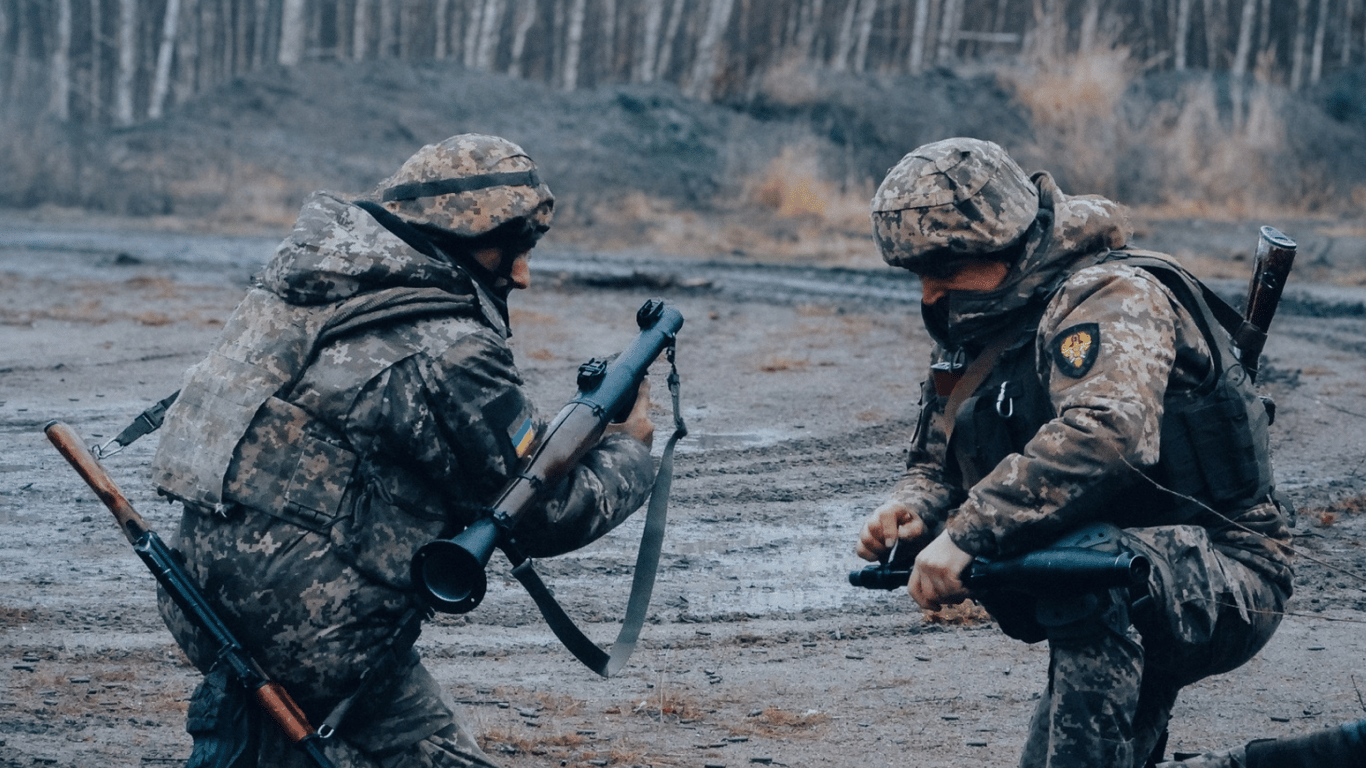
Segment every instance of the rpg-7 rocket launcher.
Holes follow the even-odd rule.
[[[480,605],[487,587],[485,569],[495,548],[502,548],[515,567],[527,560],[518,550],[512,533],[519,519],[537,504],[543,490],[554,486],[575,467],[583,456],[598,442],[610,422],[624,420],[634,404],[639,387],[651,363],[666,349],[672,350],[677,333],[684,321],[681,313],[659,300],[650,300],[636,312],[640,333],[626,349],[610,360],[593,359],[579,367],[577,395],[561,409],[523,471],[510,480],[483,516],[452,538],[432,540],[417,551],[411,563],[412,581],[434,609],[451,613],[465,613]]]

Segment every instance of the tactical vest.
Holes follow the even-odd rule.
[[[1223,302],[1185,270],[1158,255],[1139,251],[1116,251],[1099,262],[1118,261],[1146,270],[1166,286],[1195,320],[1211,352],[1211,366],[1201,383],[1193,389],[1165,393],[1158,462],[1127,486],[1107,495],[1107,518],[1122,526],[1211,522],[1199,520],[1211,510],[1222,513],[1241,509],[1265,499],[1271,493],[1273,481],[1268,438],[1269,404],[1259,397],[1234,351],[1231,332],[1219,319],[1239,316],[1225,303],[1216,314],[1210,302]],[[1062,279],[1039,305],[1038,311],[1009,339],[984,380],[958,405],[950,434],[947,469],[967,489],[1012,453],[1019,453],[1044,424],[1056,416],[1036,363],[1035,341],[1045,307],[1061,287]]]
[[[361,294],[334,304],[301,306],[288,304],[267,290],[252,288],[229,320],[209,356],[188,370],[178,398],[168,411],[162,438],[153,462],[153,481],[160,493],[203,510],[226,514],[232,504],[246,505],[317,531],[337,518],[359,459],[341,435],[289,400],[288,395],[319,351],[330,341],[377,324],[436,316],[479,315],[475,297],[457,295],[435,288],[394,288]]]

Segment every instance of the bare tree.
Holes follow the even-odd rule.
[[[930,0],[916,0],[915,13],[908,64],[908,68],[911,73],[918,73],[923,70],[925,62],[924,49],[930,14]]]
[[[667,75],[672,61],[672,53],[683,15],[684,0],[674,0],[672,6],[666,29],[662,39],[662,44],[658,60],[655,66],[655,76],[651,79],[658,79]]]
[[[183,102],[197,92],[197,78],[200,65],[200,56],[198,16],[200,0],[182,0],[176,57],[175,80],[174,90],[177,103]]]
[[[1298,0],[1297,7],[1296,23],[1293,37],[1292,64],[1290,83],[1292,90],[1297,90],[1303,85],[1305,73],[1306,41],[1309,13],[1309,0]]]
[[[802,57],[807,58],[816,58],[816,45],[824,13],[824,0],[810,0],[810,5],[803,3],[799,13],[799,33],[797,37],[797,47]]]
[[[509,74],[515,77],[520,77],[522,73],[522,61],[525,50],[527,37],[536,20],[536,0],[519,0],[514,21],[514,31],[510,54]]]
[[[638,82],[651,82],[655,75],[655,62],[658,49],[660,28],[663,22],[664,0],[644,0],[641,43],[636,63],[633,79]]]
[[[49,112],[56,119],[64,122],[70,118],[71,71],[70,56],[73,28],[73,16],[71,0],[57,0],[53,48],[50,58]],[[0,35],[0,40],[6,39]]]
[[[368,56],[368,41],[371,24],[371,6],[374,0],[355,0],[353,13],[352,50],[352,59],[356,61],[363,61]]]
[[[1085,52],[1093,50],[1098,42],[1099,21],[1101,12],[1099,0],[1087,0],[1083,14],[1078,47],[1080,51]]]
[[[1191,0],[1178,0],[1176,21],[1174,37],[1174,70],[1183,71],[1187,65],[1187,42],[1190,34]]]
[[[850,62],[855,44],[855,18],[857,14],[860,0],[848,0],[844,10],[842,14],[831,62],[832,71],[843,72],[850,68]]]
[[[586,14],[586,0],[572,0],[572,4],[567,21],[564,53],[562,86],[565,91],[574,91],[578,85],[578,70],[581,51]]]
[[[599,49],[599,59],[602,64],[602,71],[610,75],[616,72],[616,41],[617,19],[617,5],[616,0],[601,0],[602,43]]]
[[[303,61],[306,38],[306,9],[305,0],[284,0],[282,11],[278,63],[285,66],[295,66]]]
[[[860,12],[857,24],[857,33],[853,67],[856,72],[863,72],[867,70],[869,49],[875,20],[879,9],[879,0],[861,0]]]
[[[1235,82],[1240,80],[1245,76],[1251,52],[1253,26],[1255,25],[1257,4],[1256,0],[1243,0],[1243,6],[1241,10],[1237,44],[1231,67],[1231,73]]]
[[[476,49],[474,55],[474,63],[473,68],[484,71],[492,71],[499,40],[498,34],[501,27],[503,12],[503,0],[483,0]]]
[[[138,4],[137,0],[120,0],[120,9],[118,43],[118,65],[115,86],[115,122],[121,126],[130,126],[135,122],[134,101],[134,93],[136,74]]]
[[[170,88],[171,70],[179,24],[180,0],[167,0],[163,19],[161,39],[159,47],[152,91],[148,111],[148,118],[155,120],[161,118]]]
[[[942,8],[941,25],[936,55],[936,61],[940,63],[946,63],[954,58],[955,45],[957,40],[956,36],[961,26],[961,20],[962,0],[944,0]]]
[[[1317,84],[1321,78],[1328,14],[1328,0],[1318,0],[1318,11],[1313,43],[1309,75],[1309,85]]]
[[[697,45],[692,72],[686,90],[689,95],[702,100],[710,100],[713,92],[714,80],[718,67],[721,44],[733,7],[733,0],[711,0],[706,25]]]

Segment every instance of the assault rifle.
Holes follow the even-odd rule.
[[[1111,554],[1073,547],[1056,547],[1037,550],[1002,560],[974,559],[960,578],[964,586],[975,592],[1016,591],[1042,597],[1049,597],[1145,584],[1150,570],[1150,562],[1145,556],[1129,553]],[[915,551],[914,547],[904,547],[909,555],[900,552],[904,546],[898,545],[887,563],[877,564],[849,572],[850,585],[861,588],[891,590],[905,588],[909,582]]]
[[[176,554],[140,516],[72,428],[58,421],[52,421],[45,426],[44,433],[113,514],[125,536],[157,580],[186,616],[218,649],[215,656],[280,728],[289,740],[318,768],[335,768],[322,750],[320,740],[324,737],[310,725],[304,713],[279,683],[272,681],[217,615],[199,588],[184,569]]]

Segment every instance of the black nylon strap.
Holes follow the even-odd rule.
[[[675,430],[664,447],[650,500],[634,571],[632,587],[622,625],[610,652],[605,652],[583,633],[564,611],[534,569],[532,560],[526,559],[516,564],[512,572],[528,592],[552,630],[570,652],[584,664],[605,678],[613,675],[623,667],[633,652],[646,616],[658,568],[667,517],[667,503],[671,485],[674,448],[678,440],[687,434],[679,403],[679,380],[674,361],[674,347],[670,346],[667,351],[671,369],[668,380],[673,405]]]
[[[382,195],[382,202],[411,200],[420,198],[463,193],[501,186],[519,186],[536,187],[541,184],[535,169],[526,171],[494,173],[424,182],[413,182],[398,185],[384,191]]]

